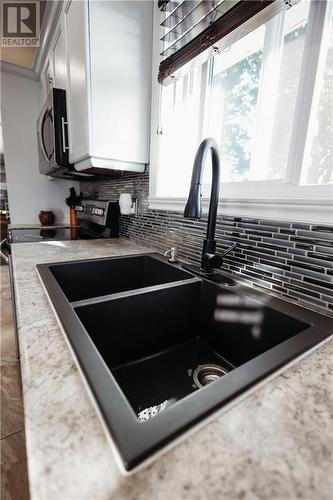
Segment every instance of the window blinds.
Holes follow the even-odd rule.
[[[208,49],[219,50],[214,46],[233,32],[242,29],[243,25],[247,26],[246,31],[251,31],[274,15],[282,9],[291,5],[296,0],[158,0],[159,9],[164,13],[161,26],[164,33],[161,39],[163,48],[161,54],[163,59],[159,67],[158,81],[163,84],[178,70]]]

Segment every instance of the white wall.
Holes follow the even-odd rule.
[[[51,179],[39,173],[36,127],[37,118],[41,109],[39,82],[7,73],[0,72],[1,80],[1,114],[3,131],[4,153],[11,224],[39,223],[38,215],[41,210],[53,210],[56,217],[56,222],[68,222],[69,216],[69,209],[65,203],[65,199],[68,194],[69,187],[78,184],[74,182]]]

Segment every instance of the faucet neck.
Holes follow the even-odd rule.
[[[203,245],[202,254],[206,254],[207,253],[211,254],[215,253],[216,249],[216,239],[206,239],[208,238],[204,239]]]
[[[208,266],[206,257],[215,253],[216,248],[215,231],[218,205],[220,185],[220,163],[218,147],[214,139],[208,138],[201,142],[196,154],[193,167],[190,192],[183,216],[190,218],[201,218],[201,190],[203,171],[205,165],[208,152],[210,152],[212,157],[212,181],[210,199],[208,218],[206,239],[204,241],[202,255],[202,263],[201,268],[203,272],[208,271]]]
[[[214,242],[216,247],[215,232],[217,213],[219,197],[220,185],[220,162],[219,155],[216,143],[212,139],[209,140],[214,142],[214,143],[210,145],[210,148],[212,156],[212,181],[210,199],[208,218],[207,231],[206,239],[209,246],[210,242]],[[213,251],[215,253],[215,246]]]
[[[208,138],[201,142],[196,154],[193,166],[190,190],[186,206],[184,212],[184,218],[200,219],[202,210],[201,201],[201,191],[203,171],[205,165],[208,152],[211,152],[212,158],[212,184],[209,211],[207,233],[207,239],[214,239],[216,216],[219,195],[220,173],[220,165],[218,147],[215,141],[211,138]]]
[[[188,218],[197,219],[201,219],[201,189],[203,169],[208,151],[210,151],[212,156],[212,182],[209,209],[206,238],[203,243],[203,247],[201,259],[201,265],[199,269],[189,269],[202,276],[214,276],[214,269],[221,267],[223,260],[223,256],[230,252],[236,245],[231,246],[223,255],[216,254],[216,247],[215,232],[220,186],[220,161],[217,143],[213,139],[208,138],[201,143],[196,154],[192,174],[190,192],[184,212],[184,217]],[[235,283],[229,280],[229,285]]]

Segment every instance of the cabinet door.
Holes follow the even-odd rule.
[[[93,156],[129,162],[145,164],[149,162],[150,107],[151,89],[151,58],[152,44],[153,2],[143,0],[137,1],[128,0],[112,1],[94,0],[90,5],[90,47],[92,126],[91,130],[92,140]]]
[[[64,18],[65,22],[67,49],[68,77],[69,142],[70,144],[69,159],[71,163],[75,163],[88,157],[89,153],[88,114],[89,109],[87,56],[88,50],[87,23],[88,7],[86,2],[76,1],[72,1],[69,5]]]
[[[54,71],[54,86],[63,90],[67,90],[67,66],[66,55],[65,34],[62,26],[57,36],[53,51]]]

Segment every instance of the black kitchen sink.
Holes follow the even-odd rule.
[[[167,400],[178,401],[198,388],[193,386],[193,373],[198,366],[211,364],[220,366],[228,372],[272,348],[308,327],[309,325],[265,306],[249,298],[240,303],[237,296],[206,280],[185,285],[75,308],[75,311],[105,362],[115,377],[137,415],[146,408],[158,405]],[[240,317],[245,318],[245,323],[233,319],[229,321],[228,312],[235,313]],[[227,310],[217,305],[224,300],[232,305]],[[115,322],[110,322],[110,318],[116,318]]]
[[[333,333],[333,321],[329,318],[239,285],[231,289],[184,272],[179,265],[168,264],[157,254],[56,264],[44,264],[36,266],[92,392],[121,459],[125,472],[131,471],[181,434],[223,407],[259,382],[328,338]],[[80,285],[71,285],[74,277]]]
[[[130,258],[124,257],[114,259],[106,258],[52,265],[50,269],[67,298],[70,302],[83,300],[88,298],[123,292],[140,288],[187,279],[192,277],[192,275],[181,269],[169,265],[165,262],[156,259],[149,255],[141,255]]]

